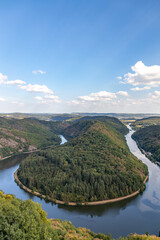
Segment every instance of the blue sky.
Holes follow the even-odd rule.
[[[80,0],[33,0],[19,0],[12,1],[7,0],[5,1],[0,1],[0,112],[51,112],[55,113],[68,112],[147,112],[160,113],[159,107],[160,101],[160,0],[109,0]]]

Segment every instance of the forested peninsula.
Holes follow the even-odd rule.
[[[140,187],[144,191],[144,180],[148,174],[147,167],[130,152],[126,143],[124,135],[129,131],[117,118],[103,117],[99,117],[95,119],[82,120],[72,124],[62,130],[61,133],[69,140],[66,144],[45,150],[29,156],[22,162],[18,171],[18,178],[26,187],[49,197],[54,200],[59,200],[63,201],[67,204],[69,202],[75,202],[77,203],[97,201],[112,199],[125,196],[137,191]]]

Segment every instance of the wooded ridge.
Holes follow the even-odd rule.
[[[64,135],[70,139],[66,144],[31,155],[24,160],[21,164],[18,173],[18,178],[25,186],[34,191],[36,191],[51,198],[66,202],[74,202],[78,203],[99,201],[112,199],[126,196],[135,192],[140,188],[144,188],[143,182],[148,173],[147,167],[130,152],[126,143],[124,136],[128,130],[118,119],[101,117],[100,119],[79,121],[64,129]]]

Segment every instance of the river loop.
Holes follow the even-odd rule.
[[[24,191],[15,183],[14,178],[14,173],[19,166],[19,164],[25,156],[20,156],[11,158],[0,162],[0,187],[5,193],[9,193],[13,194],[18,198],[25,200],[26,199],[30,199],[41,204],[43,209],[47,212],[48,218],[59,218],[63,220],[67,219],[73,223],[77,227],[82,226],[90,229],[96,232],[101,232],[105,234],[111,233],[114,238],[118,238],[120,236],[125,236],[131,233],[137,233],[141,234],[147,231],[151,234],[155,234],[158,235],[160,228],[160,167],[156,165],[146,158],[141,152],[138,148],[136,143],[131,137],[134,131],[128,126],[130,130],[126,136],[126,140],[128,145],[131,152],[148,166],[149,172],[149,180],[146,185],[146,189],[141,196],[139,195],[132,199],[116,203],[97,206],[77,207],[73,207],[58,205],[51,203],[46,203],[45,200],[39,198]],[[66,142],[62,135],[62,144]]]

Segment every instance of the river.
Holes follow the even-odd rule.
[[[133,199],[127,200],[117,203],[106,205],[97,206],[81,207],[73,207],[51,204],[53,203],[46,203],[44,200],[30,194],[19,188],[14,181],[14,173],[19,166],[19,164],[25,156],[11,158],[0,163],[0,187],[5,193],[9,193],[13,194],[18,198],[25,200],[26,199],[30,199],[41,204],[43,209],[47,212],[49,218],[59,218],[63,220],[67,219],[73,223],[77,227],[82,226],[90,229],[95,232],[101,232],[105,234],[111,233],[114,238],[121,236],[125,236],[131,233],[137,233],[141,234],[147,231],[151,234],[158,234],[160,229],[160,167],[156,165],[147,159],[141,152],[138,148],[136,142],[130,137],[133,133],[129,125],[130,131],[126,136],[126,140],[131,152],[141,160],[148,166],[149,172],[149,180],[146,185],[146,189],[141,196],[139,195]],[[62,143],[65,143],[65,140],[62,135]]]

